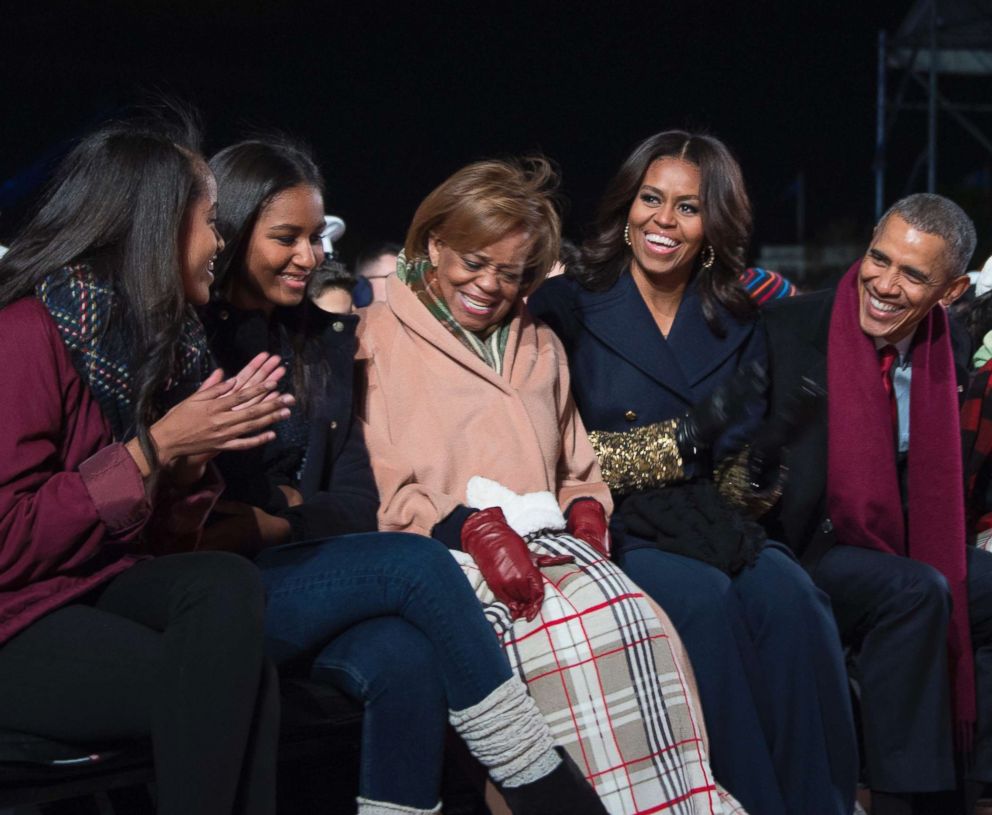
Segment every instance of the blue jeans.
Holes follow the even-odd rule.
[[[833,813],[847,815],[851,812],[857,779],[857,748],[841,646],[828,599],[787,551],[770,542],[753,565],[732,578],[701,561],[648,547],[627,549],[617,558],[622,569],[665,609],[682,638],[695,671],[709,735],[714,776],[752,813]]]
[[[327,680],[365,703],[360,794],[366,798],[425,809],[437,804],[447,709],[463,709],[480,701],[512,676],[509,664],[464,575],[445,547],[432,539],[401,533],[368,533],[293,544],[264,551],[257,559],[267,593],[266,648],[277,664],[313,657],[313,677]]]

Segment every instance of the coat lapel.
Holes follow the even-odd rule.
[[[610,290],[604,293],[579,291],[574,307],[578,318],[588,331],[621,357],[657,383],[679,395],[684,401],[692,402],[692,397],[688,382],[653,319],[630,274],[624,271]]]
[[[704,315],[698,288],[693,280],[687,287],[668,338],[668,344],[676,353],[680,367],[691,388],[695,387],[726,362],[728,358],[738,353],[741,347],[748,342],[754,330],[754,322],[741,323],[725,310],[718,309],[725,336],[719,336],[709,327]]]
[[[617,354],[656,382],[690,403],[695,401],[693,388],[721,365],[748,340],[753,330],[753,324],[741,324],[728,315],[724,315],[725,338],[716,336],[705,322],[695,282],[688,286],[667,340],[662,336],[630,273],[625,271],[607,293],[591,293],[580,289],[574,307],[580,320],[588,330]]]

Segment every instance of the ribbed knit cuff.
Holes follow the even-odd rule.
[[[420,809],[392,803],[376,801],[364,798],[358,796],[357,800],[358,808],[358,815],[438,815],[442,812],[441,801],[433,809]]]
[[[500,685],[479,702],[465,709],[449,712],[449,722],[463,740],[471,753],[488,771],[494,781],[508,787],[522,786],[543,777],[554,770],[562,761],[554,749],[550,730],[535,702],[527,693],[523,683],[514,677]]]

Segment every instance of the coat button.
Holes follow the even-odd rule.
[[[331,326],[334,331],[339,333],[343,331],[345,326],[343,322],[339,321],[334,321]]]
[[[224,321],[229,320],[229,313],[225,308],[219,312],[219,318]]]
[[[332,420],[330,423],[330,427],[331,431],[336,429],[338,424],[336,420]]]
[[[634,422],[637,418],[637,414],[634,410],[629,410],[625,412],[624,417],[628,422]]]

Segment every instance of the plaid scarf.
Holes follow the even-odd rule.
[[[113,288],[107,281],[99,280],[89,265],[82,263],[64,267],[46,277],[36,288],[36,295],[52,316],[69,351],[74,367],[92,392],[111,428],[115,439],[126,440],[135,435],[134,399],[131,368],[133,343],[125,330]],[[176,352],[172,373],[162,392],[159,404],[167,408],[189,395],[209,373],[211,366],[203,328],[192,309],[188,307],[184,320],[179,347]]]
[[[397,278],[410,288],[433,316],[437,319],[464,345],[498,374],[502,374],[503,358],[509,332],[509,320],[505,321],[485,338],[462,327],[455,319],[439,290],[436,271],[427,258],[408,261],[402,250],[397,258]]]

